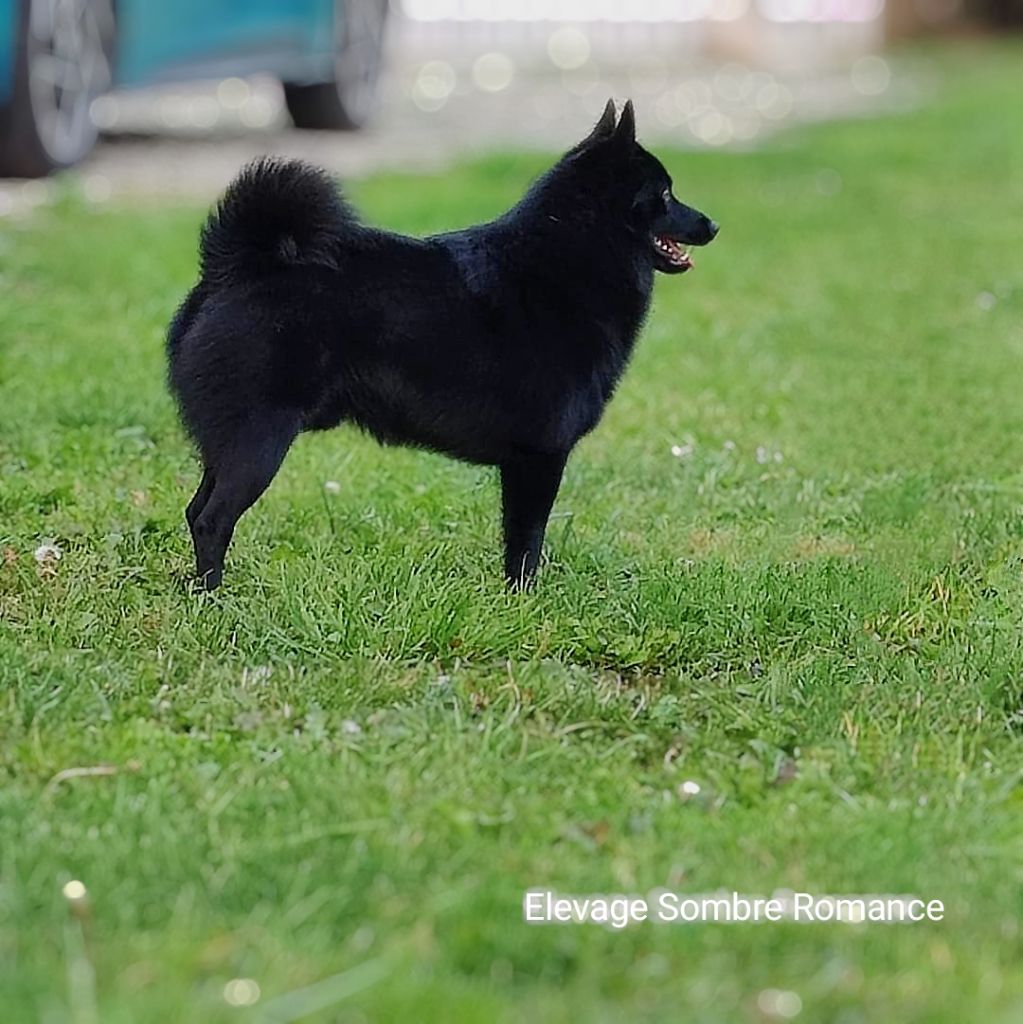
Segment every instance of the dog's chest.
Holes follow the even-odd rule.
[[[556,446],[560,448],[570,448],[598,424],[624,370],[627,360],[627,352],[616,351],[595,362],[584,370],[571,375],[550,409],[549,429]]]

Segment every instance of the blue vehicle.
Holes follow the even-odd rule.
[[[374,108],[388,0],[0,0],[0,176],[37,177],[74,164],[88,152],[98,135],[89,110],[93,101],[109,89],[192,79],[270,73],[282,80],[289,111],[297,127],[317,129],[356,129],[365,123]]]

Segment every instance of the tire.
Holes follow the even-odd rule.
[[[378,82],[382,61],[383,40],[389,5],[387,0],[335,0],[334,33],[334,79],[328,82],[309,84],[284,83],[286,104],[296,128],[318,130],[355,130],[364,126],[371,118],[377,105]]]
[[[11,101],[0,110],[0,176],[39,177],[79,162],[92,147],[98,134],[90,113],[91,102],[111,86],[111,61],[114,26],[112,0],[20,0],[15,40],[15,73]]]

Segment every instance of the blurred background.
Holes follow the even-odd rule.
[[[246,158],[269,151],[305,157],[344,175],[362,174],[383,167],[430,167],[468,152],[506,148],[564,149],[598,115],[608,96],[636,98],[644,138],[681,147],[749,147],[787,123],[916,106],[932,87],[924,61],[892,61],[890,44],[929,35],[970,35],[1020,27],[1023,0],[183,0],[168,5],[142,0],[0,0],[0,216],[44,203],[56,192],[51,172],[74,167],[73,181],[96,203],[124,194],[213,196]]]

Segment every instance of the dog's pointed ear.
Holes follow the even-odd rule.
[[[622,111],[620,119],[614,133],[615,140],[628,145],[634,144],[636,137],[634,105],[631,99],[626,102]]]
[[[613,99],[609,99],[601,116],[585,142],[595,142],[609,138],[614,134],[616,125],[616,111]]]

